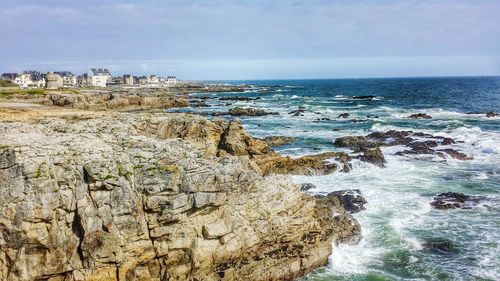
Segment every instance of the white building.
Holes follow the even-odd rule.
[[[177,81],[176,76],[167,76],[166,83],[166,84],[170,86],[171,85],[176,85]]]
[[[20,88],[28,88],[28,87],[33,85],[33,81],[30,74],[24,73],[19,75],[14,79],[14,81],[13,82],[19,85]]]
[[[153,87],[158,87],[160,82],[158,77],[155,75],[151,75],[147,77],[147,82],[148,86]]]
[[[112,79],[112,75],[110,73],[108,69],[94,68],[92,68],[91,71],[92,73],[90,77],[90,82],[91,86],[100,87],[106,87],[108,82],[109,83],[110,83]]]

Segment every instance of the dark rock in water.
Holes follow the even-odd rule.
[[[332,131],[340,131],[340,129],[338,128],[333,128]]]
[[[441,193],[436,196],[431,204],[434,208],[442,210],[453,209],[470,209],[476,205],[481,201],[485,199],[484,197],[480,196],[473,196],[462,193],[452,192],[448,192],[444,193]]]
[[[350,98],[354,99],[363,100],[363,99],[370,100],[376,98],[376,96],[370,95],[364,95],[360,96],[354,96]]]
[[[358,123],[367,122],[370,120],[366,119],[352,119],[348,121],[352,123]]]
[[[443,137],[441,143],[443,145],[449,145],[455,143],[455,141],[451,138]]]
[[[279,115],[279,113],[275,112],[269,112],[262,109],[234,107],[234,108],[229,109],[229,111],[225,112],[215,112],[211,114],[214,116],[228,115],[235,116],[258,116],[275,115]]]
[[[492,117],[496,117],[500,116],[500,114],[495,112],[487,112],[486,115],[486,117],[490,118]]]
[[[304,106],[299,106],[298,109],[290,112],[288,113],[294,117],[299,116],[304,116],[305,111],[306,111]]]
[[[448,148],[446,149],[438,150],[445,153],[451,157],[455,159],[462,160],[471,160],[474,158],[472,157],[467,155],[454,149]]]
[[[259,97],[254,98],[246,97],[241,97],[237,96],[235,97],[220,97],[219,100],[224,101],[250,101],[262,99]]]
[[[300,190],[303,191],[308,191],[308,190],[316,188],[316,186],[314,184],[310,183],[305,183],[301,184]]]
[[[429,115],[424,113],[419,113],[417,114],[413,114],[408,117],[408,118],[413,119],[431,119],[433,118]]]
[[[360,158],[361,161],[367,162],[378,166],[383,168],[385,165],[386,161],[384,156],[380,148],[378,146],[377,148],[369,149],[365,149],[363,154]]]
[[[265,142],[270,146],[277,146],[286,144],[290,143],[294,141],[294,139],[293,137],[283,136],[271,136],[261,139]]]
[[[459,253],[458,249],[454,246],[452,242],[443,240],[437,241],[428,241],[423,244],[423,247],[424,251],[429,252],[433,252],[439,254],[446,254]]]
[[[350,117],[350,114],[348,113],[343,113],[341,114],[340,114],[336,117],[338,118],[342,118],[346,119],[346,118]]]
[[[365,117],[370,118],[379,118],[379,116],[377,115],[368,115]]]
[[[349,148],[353,150],[358,151],[368,146],[369,146],[367,138],[363,136],[347,136],[345,137],[338,138],[334,141],[334,145],[338,147],[344,147]]]
[[[325,117],[320,119],[323,121],[329,121],[332,119]]]
[[[347,213],[356,213],[366,209],[364,206],[367,202],[365,198],[361,194],[360,189],[350,189],[346,190],[341,190],[332,192],[325,196],[332,202],[332,203],[340,209],[343,209]]]

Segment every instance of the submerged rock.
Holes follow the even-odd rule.
[[[371,100],[375,98],[376,98],[376,96],[370,95],[364,95],[360,96],[354,96],[350,97],[353,99],[364,100]]]
[[[500,116],[500,114],[495,112],[487,112],[486,115],[486,117],[490,118],[492,117],[496,117]]]
[[[408,118],[413,119],[431,119],[433,118],[429,115],[424,113],[419,113],[417,114],[413,114],[408,117]]]
[[[269,136],[262,139],[265,142],[270,146],[277,146],[284,145],[290,143],[294,141],[294,139],[293,137],[285,136]]]
[[[467,195],[463,193],[451,192],[447,192],[445,193],[441,193],[436,196],[431,204],[434,208],[443,210],[452,209],[469,209],[473,207],[486,198],[479,196],[475,196]]]
[[[457,248],[455,247],[451,241],[439,240],[435,241],[428,241],[423,244],[423,250],[429,252],[431,252],[439,254],[446,254],[457,253],[459,252]]]

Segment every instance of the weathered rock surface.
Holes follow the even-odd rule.
[[[262,139],[262,140],[268,144],[266,145],[273,146],[277,146],[284,145],[290,143],[294,141],[294,139],[293,137],[285,136],[269,136]]]
[[[176,95],[164,90],[151,90],[147,91],[143,89],[140,91],[122,91],[100,90],[89,90],[72,93],[60,92],[53,92],[46,95],[45,104],[78,109],[102,110],[113,109],[128,110],[151,109],[164,109],[176,107],[184,107],[188,106],[188,100],[183,96]]]
[[[365,198],[362,195],[359,189],[349,189],[347,190],[343,190],[335,191],[330,193],[325,196],[318,195],[317,198],[322,198],[322,200],[326,200],[332,204],[335,208],[337,212],[344,213],[356,213],[366,209],[364,206],[367,202]]]
[[[380,167],[385,167],[386,161],[384,156],[380,148],[378,147],[376,148],[370,149],[366,149],[363,151],[363,155],[360,156],[360,160],[366,162],[376,165]]]
[[[243,136],[230,136],[244,133],[237,121],[208,121],[198,116],[142,113],[110,113],[97,118],[48,118],[32,123],[0,122],[0,280],[287,280],[295,278],[325,264],[331,252],[331,243],[354,242],[359,239],[360,225],[347,213],[332,217],[334,206],[326,200],[315,199],[303,193],[285,176],[262,177],[253,157],[266,150],[267,144],[254,144]]]
[[[431,204],[434,208],[443,210],[452,209],[468,209],[472,208],[478,204],[486,198],[479,196],[473,196],[462,193],[452,192],[447,192],[445,193],[441,193],[436,196]]]

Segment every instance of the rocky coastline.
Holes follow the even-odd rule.
[[[0,280],[291,280],[326,264],[332,251],[332,243],[355,243],[361,239],[360,225],[351,214],[362,209],[365,201],[351,191],[314,197],[303,192],[286,174],[320,174],[334,172],[341,164],[329,163],[326,159],[336,158],[347,163],[349,155],[341,153],[322,154],[293,159],[274,152],[266,141],[250,137],[244,130],[239,120],[209,119],[197,115],[166,113],[162,109],[187,105],[187,98],[181,93],[94,92],[62,93],[55,92],[33,97],[9,97],[9,101],[21,102],[25,105],[0,105]]]

